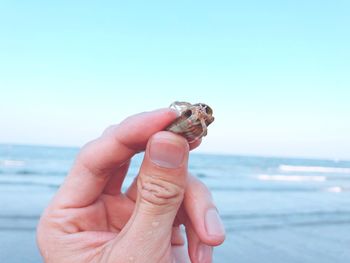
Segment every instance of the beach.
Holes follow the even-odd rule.
[[[213,155],[193,153],[190,158],[190,171],[199,178],[210,188],[224,222],[227,233],[227,238],[223,245],[215,249],[214,262],[246,262],[293,263],[304,262],[317,263],[350,262],[350,161],[305,159],[277,158],[225,155]],[[79,149],[72,148],[14,145],[0,145],[0,262],[21,263],[42,262],[35,241],[35,229],[40,215],[62,182]],[[143,156],[138,154],[133,160],[125,184],[128,185],[136,175]]]

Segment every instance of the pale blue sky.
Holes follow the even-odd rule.
[[[0,118],[1,122],[0,142],[61,145],[80,145],[96,136],[108,125],[119,121],[130,114],[166,106],[175,100],[209,103],[214,110],[216,120],[209,130],[209,134],[198,151],[220,153],[297,156],[350,159],[350,1],[325,1],[302,0],[286,1],[62,1],[11,1],[0,1]]]

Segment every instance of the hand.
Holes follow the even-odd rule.
[[[37,239],[41,253],[46,263],[88,263],[92,262],[125,263],[192,262],[196,263],[211,262],[212,254],[212,247],[221,244],[224,239],[224,230],[209,191],[202,183],[192,176],[188,175],[187,166],[189,149],[198,146],[199,142],[189,146],[184,138],[169,132],[159,132],[176,118],[176,113],[170,110],[159,110],[130,117],[121,123],[106,130],[102,136],[86,145],[79,154],[69,174],[41,218],[38,226]],[[130,159],[134,154],[145,149],[145,156],[139,174],[126,193],[121,193],[121,187],[129,166]],[[184,247],[184,241],[178,225],[185,224],[188,247],[188,251]]]

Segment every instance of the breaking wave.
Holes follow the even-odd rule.
[[[334,167],[314,166],[304,166],[286,165],[280,165],[279,168],[280,171],[285,172],[297,172],[316,173],[333,173],[331,174],[337,173],[346,174],[350,174],[350,168],[340,167]]]

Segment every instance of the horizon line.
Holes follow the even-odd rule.
[[[195,151],[194,154],[212,155],[227,156],[244,157],[251,158],[260,158],[279,159],[283,158],[284,159],[295,159],[312,160],[340,162],[350,162],[350,159],[344,158],[319,157],[312,156],[308,156],[284,155],[275,155],[247,153],[231,152],[233,153],[223,152],[217,152],[199,151]],[[81,146],[75,145],[52,144],[32,143],[26,143],[0,142],[0,146],[19,146],[36,147],[59,148],[75,149],[80,150],[85,144]]]

